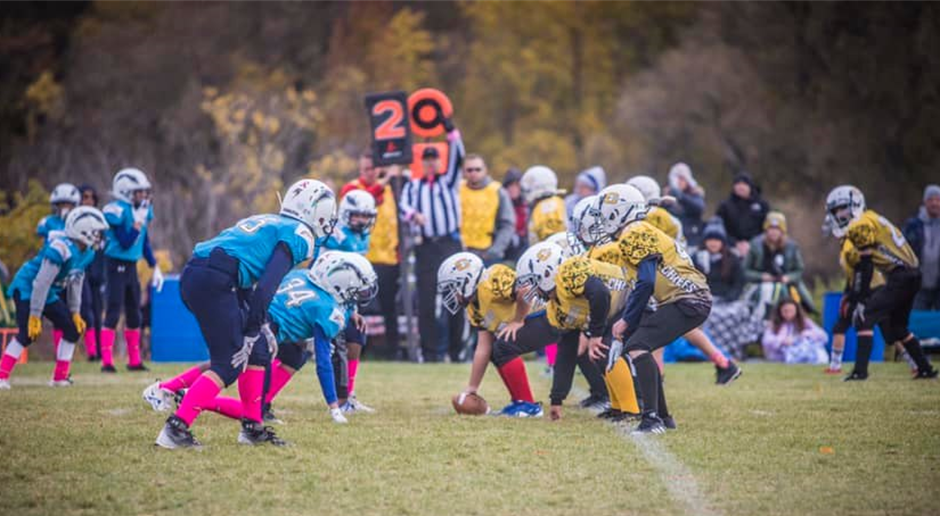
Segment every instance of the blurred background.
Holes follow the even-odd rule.
[[[596,164],[606,169],[610,183],[644,172],[664,183],[671,163],[687,161],[706,192],[707,216],[728,196],[733,176],[746,171],[753,176],[772,206],[787,213],[791,233],[802,245],[810,277],[836,274],[836,245],[820,235],[823,197],[833,185],[852,181],[867,193],[869,205],[899,223],[916,212],[925,184],[936,177],[940,146],[940,5],[916,3],[382,2],[153,3],[135,2],[0,3],[0,258],[13,270],[42,243],[34,234],[36,221],[48,212],[48,190],[58,182],[91,183],[106,192],[116,169],[133,164],[152,177],[157,217],[152,239],[157,247],[168,249],[174,264],[184,264],[193,244],[249,213],[277,208],[274,191],[302,175],[332,179],[337,185],[356,176],[356,157],[370,137],[362,98],[369,92],[434,86],[449,94],[469,151],[485,155],[497,180],[509,166],[549,165],[568,189],[579,171]]]

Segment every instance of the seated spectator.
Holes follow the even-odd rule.
[[[783,298],[796,299],[809,313],[816,313],[811,294],[802,279],[804,264],[799,246],[787,234],[786,216],[779,212],[770,212],[763,223],[764,233],[753,239],[744,262],[746,281],[753,284],[763,283],[772,298],[766,299],[767,292],[763,293],[764,301],[773,305]]]
[[[600,190],[606,187],[606,174],[602,167],[596,166],[583,171],[577,176],[572,193],[565,197],[566,219],[570,217],[577,202],[586,197],[597,194]]]
[[[664,206],[670,213],[680,221],[689,248],[696,248],[702,243],[702,236],[703,222],[702,217],[705,207],[704,191],[695,180],[691,169],[687,164],[680,162],[672,166],[669,172],[669,184],[664,193],[675,198],[676,202]]]
[[[760,234],[764,220],[769,210],[768,203],[761,197],[760,190],[754,183],[749,174],[740,172],[733,180],[732,191],[728,198],[720,204],[716,214],[723,220],[731,244],[736,246],[739,256],[744,256],[749,252],[749,241]]]
[[[922,205],[917,216],[910,219],[904,225],[903,232],[905,237],[920,260],[920,270],[922,275],[921,288],[914,301],[914,310],[940,310],[940,185],[932,184],[925,188]]]
[[[762,345],[765,357],[768,361],[783,362],[789,364],[825,364],[829,358],[825,348],[828,337],[825,331],[805,316],[799,304],[787,298],[779,303],[774,311],[772,320],[768,322],[762,340]]]
[[[727,354],[739,359],[744,358],[744,349],[749,343],[756,342],[764,328],[761,318],[753,318],[748,305],[739,299],[744,285],[744,271],[740,260],[727,244],[727,237],[720,219],[715,218],[706,225],[703,232],[703,248],[692,256],[696,267],[705,274],[713,296],[712,310],[703,328],[717,346]]]

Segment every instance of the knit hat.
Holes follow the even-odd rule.
[[[718,239],[727,244],[727,234],[722,220],[716,217],[708,222],[704,228],[702,235],[703,235],[703,241],[711,239]]]
[[[678,179],[681,178],[685,180],[692,188],[697,188],[698,184],[693,176],[691,168],[685,162],[677,162],[669,170],[668,176],[670,188],[678,190]]]
[[[762,228],[765,230],[772,227],[778,227],[783,233],[787,233],[787,224],[785,215],[781,212],[777,211],[772,211],[767,214]]]
[[[923,201],[926,202],[930,198],[936,196],[940,196],[940,185],[934,184],[930,184],[925,188],[923,197]]]
[[[581,172],[576,179],[576,183],[583,183],[593,189],[595,193],[606,187],[606,174],[602,167],[594,166]]]

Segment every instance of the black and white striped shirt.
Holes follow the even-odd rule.
[[[448,134],[449,148],[445,173],[436,176],[431,179],[424,178],[412,179],[403,186],[399,207],[405,220],[410,220],[416,212],[422,213],[427,221],[421,228],[422,236],[426,238],[438,238],[453,234],[459,237],[460,221],[459,186],[462,173],[462,164],[465,154],[465,150],[459,131],[455,129]]]

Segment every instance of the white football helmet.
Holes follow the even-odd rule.
[[[83,244],[89,248],[97,248],[102,241],[103,237],[103,232],[107,230],[109,226],[102,212],[96,208],[88,206],[79,206],[69,212],[65,222],[64,232],[67,237]]]
[[[319,180],[304,179],[295,183],[289,187],[281,203],[280,214],[300,221],[310,227],[317,239],[325,238],[331,234],[336,221],[336,203],[334,194],[330,188]]]
[[[647,203],[651,204],[658,203],[662,198],[661,187],[652,177],[644,175],[639,175],[633,177],[626,182],[626,184],[634,187],[640,191]]]
[[[80,204],[81,199],[81,195],[78,189],[72,183],[61,183],[54,188],[50,195],[50,203],[54,209],[58,209],[59,215],[64,218],[68,215],[69,211]],[[72,207],[62,207],[60,210],[57,205],[61,203],[72,204]]]
[[[864,196],[858,188],[850,185],[843,185],[835,188],[828,194],[826,202],[826,208],[828,223],[833,235],[840,238],[844,236],[849,224],[860,217],[866,209]]]
[[[553,170],[545,166],[539,165],[528,168],[520,180],[520,185],[524,201],[529,204],[541,198],[557,194],[559,193],[557,176]]]
[[[517,285],[521,288],[529,288],[524,298],[531,302],[537,296],[544,300],[548,299],[555,286],[555,276],[560,266],[565,259],[565,251],[555,243],[544,241],[528,248],[519,259],[516,266],[517,276]]]
[[[113,178],[112,189],[112,195],[116,198],[130,203],[133,202],[134,192],[142,190],[150,191],[151,184],[144,172],[136,168],[124,168],[117,172]]]
[[[594,207],[598,198],[597,194],[585,197],[578,201],[573,209],[569,222],[570,234],[576,238],[577,242],[581,248],[586,248],[605,243],[608,238],[603,232],[599,230],[600,224],[599,212]]]
[[[314,283],[330,293],[337,303],[347,306],[353,306],[357,304],[365,305],[377,295],[378,289],[377,276],[371,263],[359,254],[339,251],[327,251],[322,254],[308,271],[308,275]]]
[[[351,190],[342,199],[339,206],[339,222],[345,226],[356,232],[363,233],[369,233],[375,224],[377,213],[375,199],[371,194],[363,190]],[[359,215],[367,218],[367,222],[353,225],[351,218],[355,215]]]
[[[608,187],[599,192],[592,209],[595,216],[599,219],[597,224],[588,230],[595,232],[594,239],[612,238],[620,231],[629,224],[645,218],[648,210],[648,206],[642,193],[634,187],[626,184],[615,184]]]
[[[465,252],[459,252],[447,258],[440,266],[437,277],[437,290],[445,307],[451,314],[455,314],[468,303],[475,293],[478,286],[484,270],[484,265],[481,259],[473,253]]]

